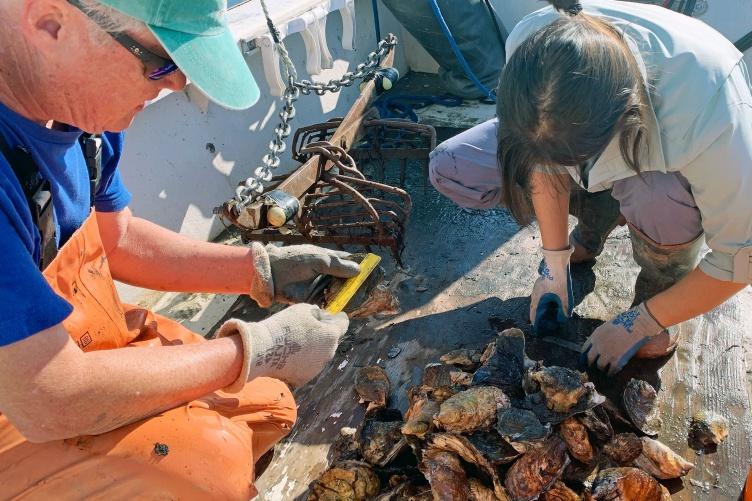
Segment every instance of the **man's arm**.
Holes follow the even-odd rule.
[[[153,415],[229,385],[238,377],[243,361],[243,347],[238,335],[198,344],[157,347],[140,347],[84,353],[72,340],[61,324],[24,339],[0,348],[2,411],[26,438],[35,443],[90,434],[100,434]]]
[[[250,248],[225,245],[193,240],[132,215],[129,208],[119,212],[97,212],[97,220],[113,278],[132,285],[163,291],[220,293],[227,294],[249,294],[254,274],[253,262]]]

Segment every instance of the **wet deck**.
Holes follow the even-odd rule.
[[[406,411],[406,388],[419,382],[423,366],[453,348],[483,346],[496,334],[488,321],[492,316],[515,323],[528,333],[528,355],[549,364],[575,366],[577,357],[572,348],[582,342],[597,325],[630,305],[637,268],[632,260],[628,236],[623,229],[615,231],[595,266],[576,266],[574,271],[576,314],[568,330],[556,338],[533,338],[526,323],[530,291],[540,257],[536,228],[520,229],[505,211],[470,211],[457,208],[427,185],[417,167],[408,178],[415,205],[404,256],[405,270],[397,270],[387,256],[388,274],[402,304],[402,313],[391,318],[354,321],[342,352],[313,384],[296,391],[300,418],[291,436],[277,448],[276,458],[256,484],[265,500],[305,499],[308,484],[327,467],[327,453],[340,428],[360,424],[365,410],[352,391],[355,371],[360,367],[378,363],[384,366],[392,382],[391,405]],[[631,365],[617,378],[606,382],[600,374],[590,374],[601,388],[617,388],[634,375],[650,381],[659,388],[665,426],[659,438],[697,465],[688,477],[669,486],[678,500],[733,500],[738,498],[752,455],[750,396],[752,389],[750,354],[752,294],[746,291],[738,298],[703,317],[683,324],[680,350],[661,367]],[[698,409],[713,409],[731,418],[731,434],[714,455],[698,456],[688,447],[686,435],[690,416]],[[241,298],[227,315],[257,318],[261,312]],[[396,347],[400,354],[390,359],[387,353]]]
[[[329,368],[312,384],[296,391],[300,418],[291,435],[277,447],[275,459],[257,482],[261,500],[305,500],[309,483],[326,469],[328,451],[342,426],[358,427],[365,412],[352,390],[356,369],[377,363],[384,366],[392,382],[391,406],[406,411],[406,389],[419,382],[424,364],[437,361],[441,354],[459,347],[482,347],[497,334],[488,321],[493,317],[516,324],[527,333],[528,355],[547,364],[577,367],[577,347],[603,321],[628,308],[632,300],[634,278],[639,270],[631,257],[631,247],[625,229],[615,230],[595,266],[577,265],[573,270],[576,306],[575,315],[567,330],[556,337],[533,338],[527,319],[530,293],[540,258],[537,228],[519,228],[505,210],[475,211],[460,209],[436,192],[422,176],[422,170],[417,165],[409,172],[407,187],[413,197],[413,213],[408,230],[403,269],[397,269],[392,259],[384,254],[387,275],[402,304],[402,313],[390,318],[352,321],[349,335]],[[600,373],[590,373],[600,390],[617,397],[621,387],[633,376],[648,380],[659,389],[664,427],[659,438],[697,466],[683,481],[667,484],[676,500],[737,500],[752,458],[752,414],[750,410],[752,379],[752,293],[748,289],[732,301],[706,315],[682,325],[680,348],[670,359],[650,364],[631,364],[618,377],[608,380]],[[687,430],[692,413],[703,408],[717,411],[731,419],[730,437],[712,454],[699,456],[687,446]],[[266,313],[241,297],[225,316],[260,320]],[[417,93],[426,86],[420,78],[407,90]],[[397,171],[386,181],[396,184]]]

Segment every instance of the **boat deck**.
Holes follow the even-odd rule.
[[[406,388],[419,383],[424,365],[436,361],[444,353],[460,347],[481,348],[497,334],[488,319],[495,319],[521,328],[526,332],[529,356],[544,363],[578,368],[578,347],[599,324],[630,307],[638,267],[632,259],[629,239],[625,228],[615,230],[596,264],[573,266],[576,312],[566,331],[552,337],[534,338],[527,321],[530,293],[540,259],[537,228],[520,228],[505,210],[477,211],[460,209],[436,192],[417,166],[409,172],[407,182],[414,204],[402,269],[398,269],[389,255],[383,255],[389,281],[402,304],[401,313],[391,317],[352,321],[349,335],[331,365],[311,384],[296,391],[300,418],[291,435],[277,447],[275,458],[257,482],[261,500],[305,500],[309,483],[326,469],[329,449],[343,426],[357,427],[362,421],[365,409],[353,392],[355,372],[361,367],[378,363],[386,369],[392,383],[391,406],[406,411]],[[752,386],[752,292],[746,290],[736,298],[708,314],[681,325],[680,349],[669,359],[650,363],[632,363],[614,379],[592,371],[590,376],[600,390],[615,399],[632,376],[650,381],[659,391],[664,426],[659,439],[694,463],[696,467],[684,480],[666,484],[676,500],[737,500],[752,459],[752,414],[749,409]],[[700,409],[714,410],[730,418],[730,435],[714,454],[698,455],[686,444],[690,417]],[[249,300],[240,298],[225,316],[255,319],[264,315]]]

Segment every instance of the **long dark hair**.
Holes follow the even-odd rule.
[[[528,225],[533,214],[530,198],[530,176],[536,169],[559,168],[565,166],[579,166],[603,152],[614,137],[619,134],[621,155],[628,166],[639,174],[644,151],[647,147],[645,115],[648,104],[647,91],[640,68],[622,33],[609,23],[583,13],[580,3],[569,0],[548,0],[554,7],[567,14],[532,35],[518,47],[503,70],[498,89],[497,113],[499,117],[498,160],[503,182],[503,200],[518,222]]]

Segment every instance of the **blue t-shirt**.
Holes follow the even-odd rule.
[[[0,255],[4,264],[0,273],[0,346],[8,345],[62,322],[72,312],[72,306],[52,290],[38,268],[41,246],[40,235],[33,222],[23,190],[7,160],[0,153]],[[0,103],[0,133],[10,148],[21,146],[30,152],[42,176],[50,182],[53,195],[58,244],[60,248],[83,223],[89,214],[90,185],[88,171],[78,139],[82,132],[77,129],[53,130],[24,118]],[[95,209],[102,212],[116,212],[126,208],[132,196],[124,187],[117,169],[123,145],[123,133],[104,133],[103,138],[101,183],[95,199]]]

